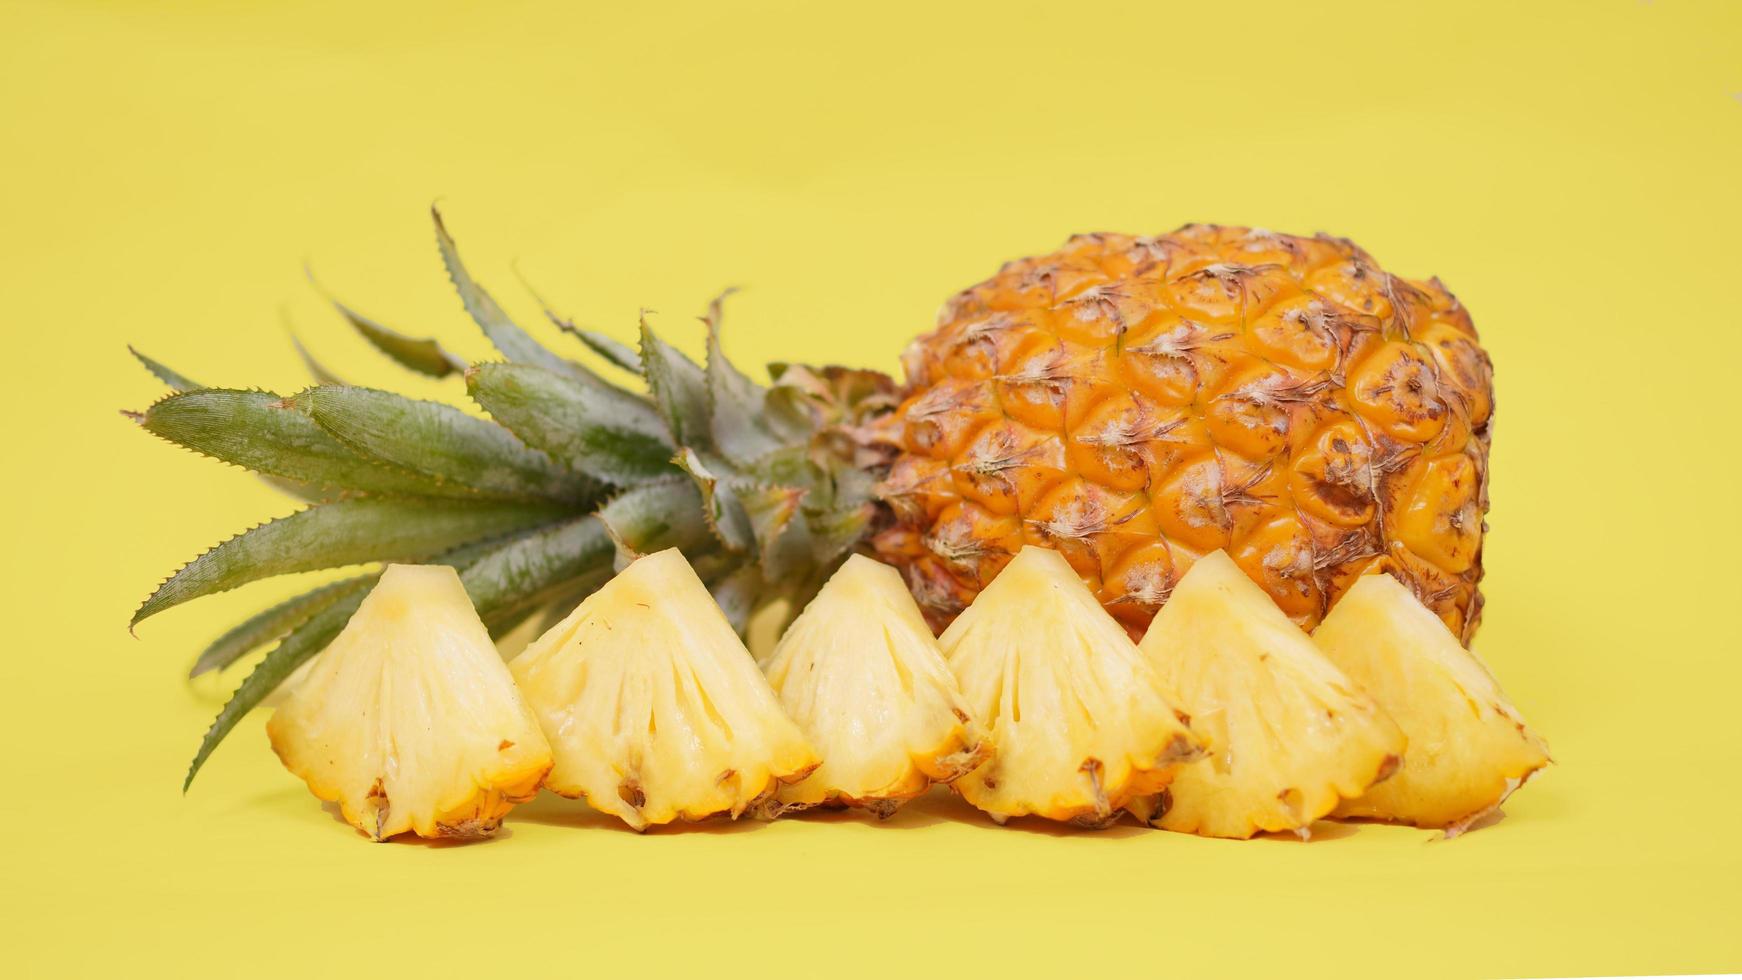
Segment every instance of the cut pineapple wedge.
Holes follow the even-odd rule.
[[[426,838],[489,836],[512,805],[532,798],[552,763],[551,750],[479,619],[456,572],[450,567],[390,565],[340,634],[310,662],[303,677],[282,702],[266,726],[271,744],[288,769],[306,782],[318,798],[339,804],[344,819],[378,842],[408,830]]]
[[[1182,770],[1166,793],[1133,809],[1164,829],[1217,837],[1245,838],[1266,831],[1293,831],[1305,837],[1312,822],[1332,812],[1341,799],[1358,796],[1395,769],[1406,745],[1402,732],[1376,704],[1316,649],[1311,641],[1225,553],[1218,551],[1199,559],[1178,583],[1139,646],[1191,717],[1194,729],[1208,745],[1209,757]]]
[[[951,784],[965,799],[1001,823],[1010,817],[1031,814],[1097,828],[1114,823],[1127,803],[1165,788],[1180,764],[1196,757],[1201,749],[1156,676],[1120,625],[1108,615],[1059,552],[1027,546],[1007,565],[939,640],[961,687],[971,715],[989,726],[996,749],[992,760]]]
[[[520,654],[509,666],[551,741],[556,761],[547,786],[563,796],[584,797],[594,808],[615,815],[637,830],[678,820],[698,820],[726,812],[735,818],[783,782],[801,779],[820,763],[799,729],[782,713],[774,694],[719,607],[680,552],[672,549],[637,559]]]
[[[1312,637],[1325,654],[1365,688],[1389,711],[1410,739],[1400,772],[1359,798],[1345,802],[1336,810],[1339,816],[1379,819],[1442,829],[1451,838],[1499,806],[1511,792],[1551,761],[1546,744],[1526,725],[1484,665],[1404,586],[1388,575],[1368,575],[1358,580],[1334,607]]]
[[[766,811],[770,816],[786,809],[835,804],[867,807],[883,818],[936,782],[950,782],[977,767],[991,755],[992,743],[971,719],[955,680],[921,612],[895,569],[857,554],[847,560],[785,632],[764,669],[784,708],[819,751],[824,763],[806,779],[780,786]]]

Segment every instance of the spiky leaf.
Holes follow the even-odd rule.
[[[819,569],[826,569],[863,539],[870,528],[876,513],[876,507],[867,501],[856,505],[806,515],[806,523],[811,537],[810,557]]]
[[[200,389],[167,396],[133,418],[145,429],[162,438],[224,462],[307,485],[317,492],[325,489],[396,494],[417,494],[473,497],[476,493],[465,486],[446,485],[428,476],[389,465],[364,456],[345,445],[290,402],[271,392],[224,389]]]
[[[597,514],[616,547],[615,567],[620,570],[636,557],[673,547],[691,549],[707,541],[709,532],[702,516],[701,493],[693,483],[684,478],[644,484],[625,492],[602,507]]]
[[[577,338],[584,345],[615,366],[639,376],[641,372],[640,359],[633,348],[606,335],[590,329],[580,327],[570,318],[557,313],[539,291],[515,268],[523,286],[539,304],[546,318],[560,330]]]
[[[295,397],[321,427],[356,451],[446,483],[468,487],[483,495],[508,499],[588,500],[593,492],[590,482],[554,462],[541,451],[528,448],[501,426],[470,415],[450,405],[412,399],[389,392],[349,386],[327,386],[308,390]]]
[[[189,677],[196,677],[208,671],[224,669],[251,651],[280,638],[335,602],[353,593],[365,590],[373,584],[378,576],[366,575],[341,580],[300,594],[259,612],[222,634],[203,650],[190,670]]]
[[[634,348],[595,330],[579,327],[565,320],[557,323],[559,328],[579,339],[583,344],[614,366],[638,375],[642,375],[642,363],[639,355]]]
[[[640,357],[649,391],[676,445],[703,448],[711,447],[711,427],[709,423],[706,384],[702,369],[687,357],[655,335],[643,315],[640,324]]]
[[[767,391],[746,376],[726,358],[721,345],[720,335],[723,301],[731,290],[713,300],[703,321],[707,328],[707,354],[704,371],[708,398],[710,431],[714,445],[729,459],[737,463],[746,463],[781,449],[784,444],[768,426],[765,404]]]
[[[764,598],[766,587],[754,566],[744,566],[709,585],[711,593],[735,631],[741,636],[745,635],[750,617],[760,599]]]
[[[808,536],[804,531],[804,523],[799,519],[800,505],[807,493],[803,488],[789,486],[756,486],[740,489],[738,495],[745,508],[754,531],[762,574],[770,581],[779,582],[800,570],[804,564],[803,545]]]
[[[463,359],[447,351],[433,338],[415,338],[399,332],[357,312],[336,299],[327,297],[335,309],[368,343],[406,369],[431,377],[441,378],[464,370],[467,365]]]
[[[528,365],[496,363],[478,365],[467,372],[468,391],[473,399],[496,420],[526,443],[579,471],[622,487],[673,474],[672,447],[660,418],[648,402],[615,388],[612,395],[575,379]]]
[[[197,383],[173,370],[129,345],[128,350],[153,376],[176,391],[187,391],[203,387]]]
[[[611,573],[614,545],[601,520],[588,514],[512,539],[474,559],[460,576],[480,614],[489,617],[508,609],[532,612],[557,597],[574,592],[582,580],[594,580],[601,584]]]
[[[513,321],[490,294],[471,276],[461,261],[453,238],[447,231],[439,210],[432,208],[438,247],[442,260],[467,312],[495,347],[511,361],[537,365],[563,373],[574,373],[580,370],[579,366],[551,352]]]
[[[292,345],[307,368],[318,383],[325,385],[342,385],[346,383],[336,374],[319,361],[300,340],[294,333],[290,337]]]
[[[316,505],[301,512],[257,526],[210,549],[168,578],[134,614],[133,623],[188,601],[272,576],[379,561],[419,561],[473,540],[491,537],[555,520],[564,513],[560,505],[471,501],[356,498]]]
[[[334,602],[292,630],[245,679],[225,705],[204,736],[184,780],[183,789],[185,793],[213,751],[248,712],[257,706],[304,662],[325,647],[341,631],[362,602],[366,593],[359,592]]]
[[[674,458],[674,462],[692,477],[701,493],[703,512],[709,527],[724,546],[735,552],[748,552],[755,543],[754,534],[743,506],[730,486],[722,480],[694,449],[684,448]]]

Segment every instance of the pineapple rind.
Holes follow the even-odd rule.
[[[289,770],[304,780],[317,798],[338,804],[344,819],[378,842],[408,831],[427,838],[489,836],[513,805],[532,798],[552,764],[550,748],[478,618],[455,571],[447,566],[389,566],[340,635],[309,663],[306,675],[287,695],[266,726],[271,745]]]
[[[764,669],[786,713],[800,726],[824,760],[821,766],[803,780],[779,786],[763,815],[807,807],[838,805],[867,807],[885,817],[936,782],[949,782],[972,770],[991,755],[992,743],[971,716],[923,616],[895,569],[856,554],[842,566],[782,636]]]
[[[1407,588],[1388,575],[1370,575],[1353,585],[1312,636],[1319,648],[1386,707],[1411,739],[1399,772],[1361,797],[1341,804],[1336,816],[1379,820],[1443,829],[1453,837],[1496,809],[1513,792],[1552,761],[1546,743],[1527,726],[1489,671]]]
[[[800,779],[820,763],[798,728],[782,713],[771,689],[699,578],[676,549],[639,558],[521,653],[509,666],[552,743],[555,763],[546,785],[558,794],[581,799],[638,830],[679,820],[694,821],[724,813],[736,818],[784,781]]]
[[[969,802],[1001,823],[1013,816],[1034,815],[1098,828],[1113,823],[1128,803],[1163,790],[1180,766],[1202,751],[1162,685],[1120,625],[1108,615],[1058,552],[1033,547],[1024,549],[939,639],[972,714],[990,728],[996,751],[991,761],[950,784]]]
[[[1150,807],[1149,820],[1165,829],[1218,837],[1245,838],[1261,832],[1293,831],[1306,837],[1312,822],[1331,813],[1343,799],[1358,796],[1394,769],[1406,746],[1403,734],[1370,697],[1343,675],[1236,564],[1220,551],[1201,558],[1180,582],[1139,646],[1191,716],[1194,728],[1210,747],[1207,758],[1181,771],[1164,799]]]

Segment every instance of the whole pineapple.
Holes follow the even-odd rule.
[[[533,340],[468,272],[437,214],[438,251],[467,311],[506,360],[467,366],[432,340],[405,335],[335,302],[360,335],[407,368],[434,377],[458,376],[487,419],[441,404],[343,384],[310,361],[323,384],[292,395],[203,385],[134,352],[174,393],[130,417],[158,437],[263,475],[310,506],[212,547],[166,580],[134,614],[134,623],[181,603],[276,575],[362,565],[363,573],[272,606],[221,636],[196,659],[195,672],[226,667],[259,647],[272,646],[207,732],[188,780],[238,720],[341,631],[385,562],[435,562],[456,568],[483,622],[498,634],[534,617],[560,616],[638,555],[679,548],[740,632],[755,607],[783,598],[799,609],[850,552],[867,549],[899,568],[935,627],[947,625],[1025,543],[1056,549],[1135,636],[1197,557],[1222,548],[1301,626],[1312,626],[1359,573],[1388,568],[1463,638],[1476,627],[1491,396],[1489,364],[1464,310],[1438,283],[1397,280],[1349,242],[1193,224],[1164,237],[1079,236],[1054,255],[1020,261],[946,303],[939,328],[908,348],[905,390],[877,371],[771,364],[769,386],[754,383],[722,355],[719,302],[707,312],[707,358],[697,364],[642,325],[636,347],[549,316],[597,356],[645,381],[646,394],[627,390]]]
[[[1314,626],[1355,577],[1376,566],[1390,570],[1466,640],[1477,625],[1492,393],[1490,365],[1464,307],[1438,282],[1393,278],[1348,240],[1291,236],[1244,228],[1192,225],[1156,239],[1104,234],[1076,236],[1055,254],[1018,261],[945,303],[935,330],[905,352],[906,399],[886,424],[902,448],[879,492],[897,519],[873,540],[879,557],[906,568],[911,588],[937,624],[954,618],[1026,542],[1057,548],[1129,629],[1145,628],[1195,558],[1222,548],[1301,626]]]

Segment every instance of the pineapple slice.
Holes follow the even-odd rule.
[[[1501,805],[1508,795],[1551,761],[1546,743],[1531,731],[1504,695],[1490,672],[1410,590],[1386,574],[1361,577],[1334,607],[1312,637],[1325,654],[1363,686],[1393,715],[1410,739],[1400,772],[1359,798],[1342,803],[1336,815],[1380,819],[1442,829],[1452,838]]]
[[[561,795],[585,798],[593,808],[615,815],[635,829],[727,813],[735,818],[783,782],[801,779],[820,764],[801,732],[781,711],[773,693],[734,630],[679,550],[671,549],[637,559],[520,654],[509,666],[552,742],[556,762],[547,785]]]
[[[1218,550],[1197,561],[1177,585],[1139,645],[1157,672],[1179,699],[1210,750],[1207,759],[1182,770],[1163,797],[1137,810],[1161,828],[1216,837],[1246,838],[1262,831],[1294,831],[1304,839],[1312,822],[1332,812],[1341,799],[1357,796],[1393,771],[1405,747],[1405,736],[1371,699],[1337,669],[1256,583],[1225,554]]]
[[[918,606],[895,568],[855,554],[834,574],[779,641],[764,669],[784,708],[822,754],[823,764],[806,779],[778,787],[768,813],[827,804],[863,806],[886,818],[934,782],[950,782],[979,766],[992,754],[991,742],[968,714],[958,687]]]
[[[972,714],[990,727],[996,751],[992,760],[951,784],[966,800],[1001,822],[1027,813],[1099,828],[1114,823],[1127,803],[1165,788],[1180,764],[1195,758],[1202,750],[1140,653],[1058,551],[1025,546],[939,640]]]
[[[308,664],[302,680],[291,689],[266,726],[271,745],[289,771],[303,779],[319,799],[338,803],[345,820],[378,842],[408,830],[422,837],[476,838],[491,835],[514,804],[531,800],[552,764],[551,750],[478,617],[455,570],[446,566],[389,565],[340,634]]]

